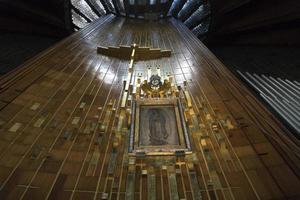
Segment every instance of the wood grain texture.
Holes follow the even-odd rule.
[[[162,199],[178,198],[183,199],[230,199],[300,199],[299,160],[299,143],[292,135],[226,68],[209,50],[180,23],[173,19],[159,22],[146,22],[138,20],[127,20],[108,15],[97,21],[36,57],[5,77],[1,77],[0,146],[0,199]],[[148,61],[137,61],[135,70],[141,70],[150,64],[160,65],[162,69],[170,70],[176,84],[182,86],[186,82],[201,127],[201,135],[193,134],[191,140],[193,154],[189,156],[144,157],[128,158],[128,136],[125,132],[117,149],[113,145],[120,103],[122,98],[123,80],[127,78],[128,61],[97,54],[97,46],[109,46],[130,45],[134,43],[143,46],[172,50],[172,57]],[[19,127],[13,131],[9,131],[17,122]],[[219,127],[217,132],[212,129]]]

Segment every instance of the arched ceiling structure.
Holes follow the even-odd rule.
[[[210,17],[210,8],[208,0],[71,0],[72,20],[75,30],[79,29],[103,15],[108,13],[112,13],[119,16],[149,20],[159,20],[159,19],[173,16],[182,22],[199,37],[203,36],[209,31]]]
[[[296,0],[289,0],[285,1],[275,0],[229,0],[225,1],[219,0],[71,0],[72,5],[73,23],[76,31],[77,30],[96,18],[107,13],[114,13],[115,15],[143,19],[156,19],[173,16],[184,23],[191,31],[201,39],[207,38],[207,41],[214,43],[221,43],[252,44],[254,43],[265,44],[283,44],[300,43],[299,39],[296,35],[300,33],[300,29],[298,25],[300,24],[300,3]]]
[[[45,35],[53,37],[62,38],[104,15],[112,13],[118,16],[130,17],[142,19],[158,19],[172,16],[181,21],[201,39],[205,37],[210,42],[240,44],[300,44],[300,40],[298,36],[300,33],[299,23],[300,25],[300,5],[298,0],[288,0],[284,1],[278,0],[229,0],[225,1],[221,0],[45,0],[41,1],[37,0],[2,0],[0,3],[0,20],[1,22],[0,31],[9,32],[19,32],[33,34]]]

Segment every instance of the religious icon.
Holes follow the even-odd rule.
[[[176,119],[174,107],[170,106],[141,106],[140,111],[140,129],[139,127],[140,133],[139,135],[140,139],[140,145],[154,146],[165,145],[179,145],[178,136],[178,132],[176,123]]]
[[[168,135],[165,125],[166,125],[166,120],[164,116],[160,111],[160,110],[156,108],[152,108],[154,109],[149,110],[149,128],[150,132],[149,136],[151,145],[164,145],[169,143],[167,141],[169,133]]]
[[[129,151],[132,152],[144,152],[150,155],[172,154],[177,151],[190,151],[189,139],[188,134],[185,127],[185,123],[183,120],[182,112],[178,103],[174,98],[169,100],[146,100],[138,101],[134,102],[132,121],[131,137]]]

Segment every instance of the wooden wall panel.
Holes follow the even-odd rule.
[[[299,144],[288,131],[226,68],[199,40],[180,23],[173,19],[157,22],[147,22],[114,17],[110,15],[101,19],[56,45],[0,80],[1,84],[1,100],[5,103],[0,112],[0,196],[4,199],[145,199],[170,199],[174,198],[197,199],[264,199],[300,198],[299,163]],[[128,157],[128,132],[123,133],[118,148],[114,148],[115,128],[118,119],[123,81],[127,76],[128,61],[97,54],[97,46],[107,46],[130,45],[135,42],[140,46],[156,47],[173,50],[171,57],[148,61],[140,61],[136,63],[135,70],[142,73],[148,65],[160,65],[163,70],[168,71],[174,76],[176,84],[182,87],[186,86],[192,97],[192,106],[196,110],[201,132],[191,134],[192,154],[184,156]],[[212,130],[213,123],[219,123],[218,130]]]

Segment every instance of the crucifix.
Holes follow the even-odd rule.
[[[140,47],[136,44],[129,46],[121,46],[123,45],[117,47],[113,46],[106,47],[100,46],[97,49],[97,53],[108,56],[117,58],[122,59],[130,60],[127,79],[124,82],[124,92],[121,104],[121,108],[125,108],[126,103],[128,98],[128,92],[131,92],[132,88],[131,82],[133,74],[134,62],[138,61],[142,61],[154,59],[159,59],[165,57],[171,57],[171,50],[161,50],[160,48]],[[139,79],[138,84],[146,94],[151,94],[155,91],[161,92],[164,90],[169,89],[170,84],[165,80],[163,85],[160,81],[161,77],[160,76],[160,70],[158,67],[157,70],[158,74],[150,76],[149,83],[146,79],[141,85]],[[148,69],[148,73],[152,70]]]
[[[170,57],[171,55],[171,50],[161,50],[160,48],[140,47],[138,45],[134,44],[130,46],[124,46],[122,45],[118,47],[111,46],[107,47],[100,46],[97,48],[97,52],[104,55],[119,58],[121,59],[132,60],[132,59],[136,61],[142,60],[159,59],[163,57]]]

